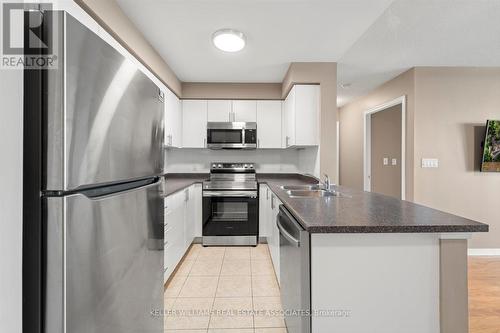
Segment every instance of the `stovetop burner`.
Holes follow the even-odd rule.
[[[229,163],[225,162],[214,162],[211,164],[210,175],[210,180],[203,183],[203,190],[256,190],[257,186],[255,166],[254,163],[237,163],[233,162]]]

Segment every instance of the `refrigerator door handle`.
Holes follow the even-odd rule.
[[[75,194],[81,194],[85,196],[91,200],[98,200],[102,199],[107,198],[116,194],[120,194],[126,192],[139,190],[157,186],[160,184],[162,185],[163,179],[162,177],[154,177],[150,178],[126,183],[114,185],[100,187],[87,190],[81,190],[76,192]]]

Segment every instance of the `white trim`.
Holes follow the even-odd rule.
[[[500,256],[500,248],[482,248],[478,249],[468,249],[468,255],[471,256]]]
[[[339,185],[340,185],[340,121],[337,121],[336,124],[336,184]]]
[[[402,114],[401,121],[402,130],[401,141],[401,160],[400,164],[401,168],[401,199],[405,201],[406,185],[406,108],[406,96],[402,96],[383,104],[379,105],[364,112],[363,131],[364,138],[363,140],[364,176],[363,178],[364,190],[370,192],[371,190],[371,115],[384,110],[393,106],[401,104],[401,110]]]
[[[463,233],[457,232],[459,233],[443,233],[439,234],[439,239],[447,240],[458,239],[470,239],[472,238],[472,234],[470,233]]]

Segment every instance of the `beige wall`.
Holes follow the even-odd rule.
[[[278,100],[282,99],[282,83],[190,83],[186,82],[182,84],[182,98],[189,99],[248,99],[271,100]]]
[[[415,172],[415,201],[422,204],[482,222],[490,224],[490,233],[475,234],[469,244],[473,248],[500,248],[500,216],[497,209],[500,197],[500,173],[480,173],[478,169],[482,131],[487,119],[500,119],[500,68],[416,68],[415,156],[418,162],[423,157],[439,158],[439,169],[423,169],[416,165]]]
[[[395,99],[402,96],[406,96],[406,200],[413,200],[413,167],[414,163],[413,146],[414,99],[415,101],[414,90],[415,71],[411,69],[392,80],[377,88],[370,93],[340,108],[339,112],[340,126],[340,184],[350,187],[362,190],[363,186],[363,120],[364,112],[370,109]]]
[[[401,123],[402,119],[401,110],[402,106],[399,104],[371,115],[371,191],[387,195],[401,199],[401,166],[400,162],[401,158],[401,136],[402,130]],[[397,161],[397,164],[393,166],[391,162],[394,157]],[[383,164],[384,158],[388,159],[388,165]]]
[[[337,107],[337,64],[332,62],[324,63],[319,62],[315,63],[307,63],[302,62],[298,63],[292,63],[283,81],[282,92],[282,96],[286,97],[293,84],[308,83],[319,83],[321,86],[321,107],[320,120],[321,124],[320,133],[320,174],[327,173],[334,182],[338,184],[337,173],[337,134],[336,123],[338,118]]]
[[[182,90],[181,83],[173,71],[165,61],[145,38],[142,34],[124,13],[115,0],[73,0],[80,6],[102,26],[119,42],[130,52],[135,56],[153,73],[179,97],[182,95]]]
[[[500,173],[479,173],[479,165],[485,124],[487,119],[500,119],[500,68],[431,68],[419,67],[409,71],[340,109],[341,135],[341,185],[363,189],[363,123],[362,114],[365,110],[388,101],[404,94],[408,97],[407,112],[407,199],[430,207],[489,224],[491,232],[475,234],[469,244],[470,248],[500,248],[500,218],[495,208],[500,197]],[[420,166],[422,158],[439,158],[439,167],[427,169]]]

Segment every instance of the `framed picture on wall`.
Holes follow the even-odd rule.
[[[488,120],[487,122],[486,137],[485,137],[483,154],[481,167],[481,171],[486,172],[500,172],[500,120]]]

